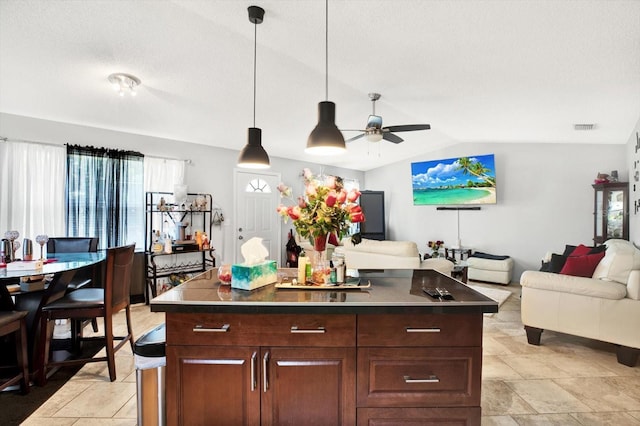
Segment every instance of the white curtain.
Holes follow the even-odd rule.
[[[184,184],[185,161],[181,160],[175,160],[151,157],[145,156],[144,161],[144,192],[173,192],[175,185]]]
[[[20,240],[27,238],[34,240],[37,235],[44,234],[51,236],[65,236],[65,181],[66,151],[65,147],[34,143],[6,141],[0,143],[0,237],[4,237],[4,233],[9,230],[17,230],[20,234]]]

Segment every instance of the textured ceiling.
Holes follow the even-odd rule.
[[[447,0],[329,0],[329,99],[337,104],[337,125],[344,130],[364,127],[371,108],[367,92],[383,93],[376,109],[386,125],[429,123],[433,130],[397,134],[405,139],[403,144],[352,142],[345,156],[325,158],[303,154],[307,137],[317,120],[317,103],[325,99],[325,2],[320,0],[292,0],[120,1],[0,0],[0,112],[105,128],[239,150],[246,142],[247,128],[253,126],[253,25],[247,20],[247,6],[254,4],[266,9],[264,22],[258,26],[256,126],[263,129],[263,144],[270,155],[366,170],[460,142],[507,142],[625,143],[640,117],[640,1],[556,0],[517,1]],[[106,77],[113,72],[129,72],[143,80],[137,98],[119,98],[111,89]],[[575,123],[597,123],[595,132],[572,130]],[[346,138],[358,134],[345,131]]]

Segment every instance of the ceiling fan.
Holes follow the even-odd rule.
[[[383,139],[396,144],[403,142],[403,139],[393,133],[395,132],[399,132],[423,130],[430,130],[430,124],[399,125],[393,126],[382,127],[382,117],[375,114],[375,102],[380,99],[381,94],[377,93],[369,93],[368,95],[372,102],[373,111],[372,115],[369,115],[366,127],[364,130],[347,130],[350,131],[359,131],[364,133],[346,140],[345,142],[350,142],[366,136],[367,140],[371,142],[377,142]]]

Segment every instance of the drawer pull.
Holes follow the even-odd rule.
[[[406,384],[415,383],[439,383],[440,381],[438,377],[434,375],[433,375],[426,379],[413,379],[409,377],[411,376],[404,376],[404,380]]]
[[[230,325],[225,323],[222,327],[218,328],[213,328],[205,327],[201,325],[197,325],[193,328],[193,332],[208,332],[206,333],[213,332],[228,332]]]
[[[441,332],[441,328],[406,328],[406,332],[409,333],[437,333]]]
[[[321,326],[315,329],[299,329],[298,326],[292,326],[290,330],[291,334],[292,333],[304,334],[302,333],[311,334],[322,334],[326,332],[325,328]]]
[[[269,387],[269,379],[268,370],[269,358],[270,354],[267,350],[263,358],[263,392],[265,393],[268,391]]]
[[[251,390],[253,393],[257,387],[257,352],[252,353],[251,362]]]

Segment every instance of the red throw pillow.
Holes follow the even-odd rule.
[[[559,274],[561,274],[591,278],[595,270],[601,259],[605,256],[605,252],[600,253],[592,254],[581,256],[568,256],[566,262]]]
[[[593,247],[588,247],[582,244],[580,244],[568,255],[571,256],[581,256],[588,255]]]

